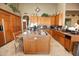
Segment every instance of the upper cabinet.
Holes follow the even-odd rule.
[[[51,17],[40,17],[40,19],[38,19],[39,26],[40,25],[51,25]]]
[[[59,25],[59,14],[55,16],[55,25]]]
[[[30,16],[30,22],[33,23],[37,23],[39,25],[55,25],[55,22],[56,16],[45,17],[37,16]],[[58,18],[57,17],[57,19],[58,19]]]
[[[37,23],[38,16],[30,16],[30,22],[33,23]]]
[[[56,16],[51,16],[51,25],[55,25],[55,22]]]

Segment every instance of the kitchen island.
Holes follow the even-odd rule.
[[[52,37],[45,31],[41,30],[39,31],[27,31],[23,33],[23,43],[24,53],[31,54],[32,53],[37,54],[35,53],[48,54],[50,51],[50,41]]]

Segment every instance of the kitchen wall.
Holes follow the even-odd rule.
[[[35,10],[38,6],[40,10],[38,14],[40,16],[44,13],[49,13],[47,14],[52,15],[56,14],[56,8],[57,4],[55,3],[27,3],[25,4],[19,4],[19,10],[20,10],[22,15],[24,15],[24,13],[28,13],[30,15],[34,15],[36,13]]]

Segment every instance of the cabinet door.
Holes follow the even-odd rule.
[[[29,53],[36,53],[36,41],[37,40],[31,39],[30,45],[30,49]]]
[[[45,22],[43,17],[40,17],[39,21],[40,25],[44,25],[44,21]]]
[[[55,16],[52,16],[51,19],[51,25],[55,25]]]
[[[4,14],[4,19],[3,17],[4,21],[4,27],[5,31],[6,41],[7,42],[11,41],[11,36],[10,23],[10,15],[8,15]]]
[[[36,48],[35,44],[36,46],[35,39],[34,41],[31,37],[31,39],[28,39],[24,40],[24,53],[36,53]]]
[[[52,30],[52,37],[55,38],[55,33],[54,32],[56,31]]]
[[[38,19],[38,16],[30,16],[30,22],[34,24],[37,23]]]
[[[65,42],[64,41],[64,37],[60,37],[60,44],[64,46]]]
[[[71,40],[69,39],[65,39],[65,47],[69,52],[70,50]]]
[[[36,52],[39,53],[49,53],[50,46],[49,39],[50,38],[46,38],[42,37],[38,39],[36,43],[37,43],[36,46]]]
[[[51,25],[51,17],[44,17],[44,24],[47,25]]]
[[[15,25],[16,23],[16,27],[14,28],[16,28],[16,32],[18,32],[18,22],[19,24],[17,16],[15,16],[16,21]]]
[[[15,31],[16,32],[21,31],[21,18],[19,16],[15,16],[14,25],[15,29],[14,27]]]
[[[29,39],[24,39],[23,42],[24,49],[24,53],[29,53],[30,51],[30,43],[31,43]]]
[[[16,20],[15,22],[16,18],[15,20],[15,15],[12,15],[11,13],[10,17],[10,21],[9,25],[10,25],[11,36],[11,40],[13,40],[14,39],[13,34],[16,30],[15,25],[16,27],[16,22],[15,24]]]
[[[3,32],[0,32],[0,46],[4,45],[5,43],[4,39],[4,35]]]
[[[37,19],[38,23],[37,21],[38,25],[41,25],[41,16],[38,16],[38,21]]]
[[[55,16],[55,25],[59,25],[59,14]]]
[[[17,21],[16,25],[17,23],[17,31],[21,31],[21,18],[20,17],[16,17]]]
[[[41,17],[40,20],[40,24],[43,25],[51,25],[51,17]]]

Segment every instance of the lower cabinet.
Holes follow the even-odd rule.
[[[35,53],[36,48],[35,47],[36,44],[35,41],[36,40],[28,39],[23,42],[24,44],[24,53]]]
[[[36,43],[36,52],[39,53],[49,53],[50,45],[49,46],[50,43],[48,38],[43,39],[45,38],[41,39],[40,39],[36,41],[37,45]]]
[[[66,50],[70,51],[71,41],[71,37],[70,36],[66,36],[65,39],[65,46]]]
[[[52,36],[52,30],[50,29],[45,30]]]
[[[65,34],[55,30],[52,30],[52,38],[53,36],[55,40],[56,39],[66,50],[70,51],[71,49],[71,36],[67,35],[65,35]]]
[[[57,31],[53,30],[52,31],[52,37],[56,39],[60,44],[64,46],[65,41],[64,34],[63,34]]]
[[[24,53],[30,53],[28,54],[33,53],[49,53],[50,49],[49,51],[50,47],[50,38],[42,38],[32,39],[35,37],[28,39],[24,39],[23,42],[24,49]]]
[[[65,40],[65,38],[64,37],[60,37],[59,41],[60,39],[60,44],[64,46]]]

